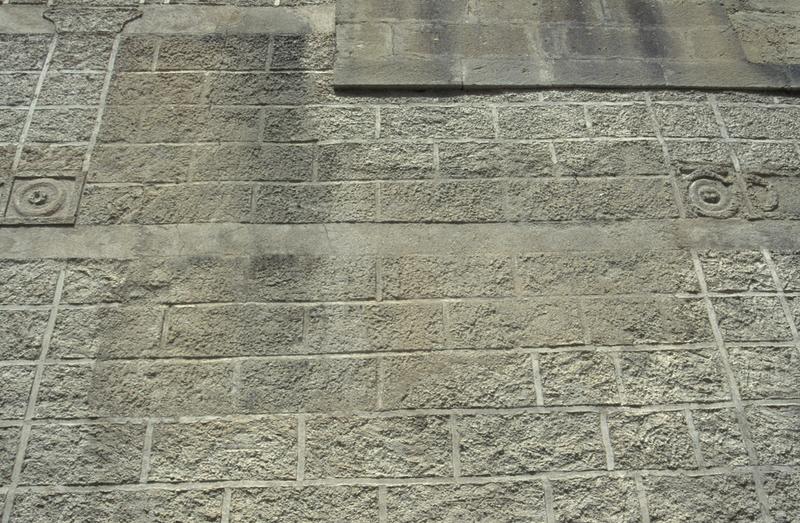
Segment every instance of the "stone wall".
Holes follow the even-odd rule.
[[[723,91],[539,89],[474,92],[338,92],[333,89],[335,43],[331,5],[296,7],[146,5],[127,25],[85,25],[130,18],[104,10],[57,11],[58,32],[30,7],[0,6],[17,23],[0,38],[0,140],[6,225],[0,232],[0,490],[5,499],[2,521],[249,522],[343,522],[495,521],[790,522],[800,514],[797,426],[800,421],[800,105],[795,94]]]

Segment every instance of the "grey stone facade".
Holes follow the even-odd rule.
[[[0,6],[0,427],[0,490],[4,522],[600,522],[794,522],[800,514],[800,97],[786,92],[566,88],[475,91],[338,91],[333,88],[337,38],[333,2],[305,0],[211,6],[110,1],[107,6],[15,4]],[[783,2],[744,2],[765,9]]]

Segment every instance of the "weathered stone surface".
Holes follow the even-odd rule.
[[[387,492],[387,514],[390,521],[408,523],[420,521],[440,522],[459,521],[493,521],[499,523],[509,523],[513,521],[524,521],[540,523],[546,521],[543,488],[539,482],[514,482],[512,483],[496,483],[453,485],[421,485],[390,487]]]
[[[494,407],[516,407],[533,405],[536,401],[530,359],[527,355],[483,354],[470,355],[432,354],[421,356],[391,357],[384,360],[383,406],[388,409]]]
[[[0,104],[5,105],[25,105],[29,104],[33,96],[38,77],[38,75],[30,73],[10,73],[1,75],[0,76]]]
[[[375,408],[377,397],[377,361],[373,359],[326,359],[322,360],[300,359],[299,360],[273,361],[251,360],[242,363],[240,393],[237,409],[247,413],[317,412],[348,410],[366,410]]]
[[[16,521],[29,521],[33,522],[56,521],[67,523],[77,523],[81,521],[127,521],[136,523],[152,520],[167,523],[177,523],[188,520],[207,523],[218,521],[221,516],[222,490],[185,491],[179,490],[147,490],[145,491],[127,491],[52,493],[21,492],[17,494],[11,518]]]
[[[96,33],[68,33],[59,35],[58,40],[51,64],[51,70],[94,70],[100,72],[104,71],[108,65],[113,45],[114,36],[110,34]]]
[[[434,182],[402,182],[381,184],[380,196],[381,220],[395,222],[486,222],[503,221],[505,217],[506,186],[501,182],[483,181],[438,181]]]
[[[350,305],[321,305],[312,307],[308,312],[307,343],[309,351],[317,353],[390,351],[427,350],[441,349],[444,345],[443,306],[438,304],[415,304]]]
[[[381,110],[381,137],[395,138],[490,138],[495,136],[491,113],[487,108],[468,107],[392,107]]]
[[[302,142],[322,140],[347,139],[369,139],[374,137],[376,117],[372,109],[361,107],[341,107],[319,106],[321,107],[281,108],[268,107],[264,110],[265,120],[264,140],[272,142]]]
[[[633,413],[611,413],[608,420],[611,442],[614,454],[615,466],[622,469],[680,469],[697,467],[693,453],[691,440],[684,413],[680,411],[641,414]]]
[[[93,105],[99,102],[104,78],[104,74],[92,73],[50,73],[45,80],[37,103],[45,105]]]
[[[785,473],[774,473],[765,475],[764,487],[768,495],[771,508],[771,513],[776,522],[787,523],[791,521],[800,510],[800,499],[798,499],[798,492],[800,492],[800,480],[797,474]]]
[[[326,33],[310,33],[301,35],[275,35],[274,40],[274,49],[270,68],[277,70],[290,69],[313,70],[327,70],[333,67],[335,48],[335,35]]]
[[[383,292],[385,297],[395,299],[430,298],[490,297],[510,296],[512,291],[511,259],[504,257],[476,256],[464,257],[408,256],[396,258],[386,258],[381,261],[382,269]]]
[[[741,397],[745,399],[793,399],[800,396],[800,353],[795,347],[732,347],[728,348],[732,369],[736,378]]]
[[[27,449],[21,477],[22,484],[87,484],[132,483],[138,481],[141,464],[141,452],[144,440],[144,426],[136,424],[124,425],[43,425],[33,427]]]
[[[796,253],[775,253],[774,258],[776,267],[776,271],[781,282],[784,290],[794,292],[800,291],[800,254]]]
[[[52,35],[40,34],[5,34],[0,37],[0,69],[5,70],[36,70],[42,67],[48,51],[48,46],[52,38]]]
[[[377,209],[377,185],[369,183],[348,184],[334,183],[309,185],[260,185],[254,196],[254,213],[251,220],[257,223],[304,223],[337,222],[362,222],[375,220]]]
[[[206,78],[202,73],[187,73],[175,74],[154,72],[145,74],[137,73],[119,73],[115,75],[109,89],[107,103],[114,105],[135,105],[197,104],[207,102],[207,95],[204,95]]]
[[[552,161],[550,152],[545,144],[532,144],[469,142],[467,143],[441,143],[438,148],[440,171],[443,177],[450,178],[488,178],[511,177],[530,177],[551,176],[555,169]]]
[[[48,311],[12,310],[0,311],[0,359],[4,360],[27,359],[33,360],[39,356],[46,326],[49,316]]]
[[[98,358],[102,359],[148,357],[163,355],[159,347],[163,318],[163,309],[150,307],[102,307],[98,308],[74,308],[59,310],[50,346],[50,355],[62,358]]]
[[[782,306],[777,298],[769,297],[751,297],[746,298],[722,298],[712,299],[722,334],[726,341],[753,341],[757,340],[770,341],[786,340],[791,338],[791,333]]]
[[[93,401],[92,395],[93,391],[94,368],[92,364],[78,363],[66,365],[48,365],[44,369],[34,412],[35,418],[78,418],[89,417],[94,413],[93,408],[98,402]]]
[[[544,353],[539,356],[539,364],[545,405],[577,405],[600,404],[618,404],[620,400],[614,363],[610,354],[590,351],[573,351],[569,352]]]
[[[529,295],[572,294],[577,288],[581,294],[618,294],[642,292],[663,293],[676,292],[697,292],[699,288],[694,273],[690,256],[684,252],[651,252],[647,253],[551,253],[524,256],[518,259],[517,267],[523,293]]]
[[[0,265],[0,280],[3,284],[0,288],[0,304],[14,304],[35,305],[50,304],[53,300],[60,264],[48,260],[26,261],[1,260]]]
[[[553,480],[554,508],[555,520],[559,522],[575,521],[586,522],[595,520],[614,521],[622,523],[638,523],[640,519],[639,503],[635,485],[632,479],[625,478],[597,478],[588,479]]]
[[[736,416],[733,410],[729,409],[692,410],[693,424],[698,433],[700,450],[706,466],[725,466],[748,465],[747,453]]]
[[[638,405],[707,401],[722,401],[730,398],[719,353],[716,349],[693,351],[622,352],[620,355],[621,365],[621,378],[625,402]]]
[[[35,142],[77,142],[88,141],[94,128],[96,116],[96,109],[76,109],[68,108],[44,109],[35,110],[28,135],[28,140]]]
[[[465,301],[446,304],[449,323],[448,342],[449,346],[455,348],[499,348],[525,346],[568,345],[583,343],[584,334],[578,311],[568,300],[550,299],[533,300],[493,301],[469,302]]]
[[[279,521],[289,523],[301,523],[309,521],[347,521],[355,523],[369,523],[378,519],[378,495],[377,488],[371,487],[343,486],[329,486],[296,488],[290,487],[233,489],[231,505],[231,523],[255,523],[265,521]]]
[[[420,417],[365,418],[361,417],[315,417],[308,420],[306,427],[306,474],[308,478],[389,477],[393,478],[406,477],[447,476],[452,474],[452,449],[449,422],[446,417]]]
[[[668,173],[669,168],[664,159],[664,153],[660,144],[654,140],[645,141],[571,141],[555,142],[554,147],[558,159],[557,168],[561,174],[576,176],[620,176],[663,175]]]
[[[659,104],[654,106],[654,112],[659,124],[663,136],[668,137],[721,137],[721,131],[711,107],[704,105],[692,106]]]
[[[775,291],[775,285],[762,254],[756,251],[747,251],[745,252],[710,252],[702,253],[700,257],[708,291],[717,292]]]
[[[800,461],[797,438],[797,426],[800,419],[800,407],[794,406],[784,406],[768,407],[753,407],[746,409],[746,413],[754,446],[760,463],[764,464],[785,465],[797,465]]]
[[[300,307],[250,304],[190,307],[178,307],[170,309],[163,356],[254,356],[258,355],[304,353],[303,336],[303,311]]]
[[[587,137],[589,133],[583,108],[575,106],[559,105],[540,105],[542,106],[512,107],[504,108],[499,111],[499,123],[500,137],[504,138],[521,139],[553,138]]]
[[[687,477],[646,477],[644,481],[651,521],[662,523],[725,521],[745,523],[759,520],[761,515],[752,477],[748,475],[730,475]]]
[[[240,34],[207,34],[203,35],[189,35],[171,36],[161,39],[156,68],[162,70],[264,70],[267,66],[270,39],[268,34],[254,34],[250,35]]]
[[[319,149],[319,175],[321,180],[329,181],[346,180],[404,179],[430,178],[433,174],[433,146],[425,144],[380,143],[376,144],[352,143],[322,144]]]
[[[35,368],[31,366],[16,366],[0,367],[0,417],[6,419],[20,419],[24,417],[35,372]]]
[[[706,310],[702,300],[660,297],[591,299],[584,302],[584,314],[591,341],[595,343],[613,345],[653,343],[687,343],[705,341],[711,341],[713,337]]]
[[[800,108],[794,107],[757,107],[732,105],[722,107],[721,111],[730,134],[736,138],[767,139],[771,138],[776,139],[796,138],[800,137],[800,125],[798,117],[800,113]]]
[[[460,452],[462,471],[467,475],[492,475],[521,474],[560,470],[605,469],[605,455],[601,438],[599,415],[591,413],[526,414],[464,416],[457,419],[457,429],[460,435]]]
[[[16,142],[20,136],[24,126],[26,115],[26,111],[21,109],[16,111],[8,110],[0,112],[0,140],[7,142]]]
[[[191,482],[221,480],[257,480],[294,479],[296,475],[296,421],[290,417],[280,418],[266,418],[250,421],[215,421],[200,423],[180,423],[158,424],[154,425],[148,480],[159,482],[182,481]]]

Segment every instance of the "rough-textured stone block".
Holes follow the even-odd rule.
[[[313,152],[311,146],[288,144],[218,144],[205,146],[196,149],[192,177],[199,180],[243,180],[266,181],[311,181],[312,174]]]
[[[15,366],[0,367],[0,418],[7,419],[20,419],[24,417],[35,372],[35,367],[26,365],[24,366]]]
[[[104,184],[90,184],[85,186],[81,200],[81,206],[77,220],[78,224],[102,225],[125,224],[135,223],[140,215],[140,210],[143,198],[144,188],[140,186],[116,186]]]
[[[772,256],[776,266],[777,274],[785,291],[795,292],[800,291],[800,253],[776,253]]]
[[[332,68],[334,56],[336,49],[334,34],[326,33],[311,33],[299,35],[275,35],[274,40],[274,48],[270,68],[275,70],[292,69],[315,70],[328,70]]]
[[[494,130],[491,113],[488,108],[459,106],[453,107],[410,107],[400,107],[382,108],[381,113],[381,138],[487,138],[494,137]]]
[[[0,314],[0,359],[5,360],[28,359],[32,360],[39,357],[45,329],[49,316],[49,312],[45,311],[17,310],[2,310]]]
[[[309,521],[346,521],[354,523],[372,523],[378,519],[378,490],[374,487],[340,486],[314,486],[298,488],[289,487],[236,489],[232,491],[231,512],[231,523],[259,523],[265,521],[277,521],[288,523],[305,523]]]
[[[771,513],[776,522],[786,523],[791,522],[800,511],[800,479],[800,475],[793,473],[779,472],[765,475],[764,482],[764,487],[768,496],[771,509]]]
[[[33,427],[27,449],[20,480],[22,484],[81,484],[132,483],[138,481],[141,464],[141,453],[144,442],[144,426],[137,424],[113,425],[42,425]]]
[[[683,299],[668,297],[625,297],[586,300],[583,305],[585,318],[590,338],[594,343],[609,345],[660,343],[688,343],[714,340],[704,303],[698,299]]]
[[[115,35],[99,33],[61,33],[58,38],[58,42],[50,66],[50,70],[94,70],[98,72],[104,72],[107,68]],[[119,66],[122,62],[124,53],[120,52],[115,63]],[[152,61],[152,49],[151,51],[151,63]]]
[[[314,75],[291,73],[236,73],[232,74],[218,73],[209,78],[208,99],[211,104],[231,105],[295,105],[317,103],[323,100],[324,93],[320,91],[319,79]]]
[[[730,356],[731,366],[737,381],[741,397],[745,399],[792,399],[800,397],[800,353],[795,347],[755,347],[729,347],[728,351]]]
[[[587,127],[583,107],[566,105],[539,105],[537,106],[507,107],[499,109],[499,131],[502,138],[522,139],[565,138],[584,137],[588,136],[589,131]]]
[[[26,174],[33,175],[41,174],[47,176],[70,174],[65,171],[77,171],[81,170],[85,159],[87,146],[83,145],[43,144],[28,144],[23,147],[18,169]]]
[[[551,176],[555,169],[547,144],[533,143],[522,144],[516,143],[469,143],[443,143],[439,145],[439,168],[442,176],[448,178],[490,178]]]
[[[319,148],[319,176],[321,180],[331,181],[340,180],[408,179],[429,178],[433,176],[433,146],[428,144],[382,143],[375,144],[357,143],[322,144]]]
[[[456,302],[447,304],[448,318],[448,346],[454,348],[497,348],[525,346],[569,345],[583,343],[584,334],[577,308],[567,300],[544,299],[542,300],[524,300],[481,302]]]
[[[109,89],[107,103],[113,105],[132,105],[136,106],[145,105],[191,104],[207,103],[206,94],[205,75],[201,73],[181,73],[177,74],[165,73],[118,73],[113,79]],[[228,103],[235,104],[235,100]]]
[[[27,114],[27,111],[22,109],[16,110],[7,110],[0,111],[0,141],[7,142],[17,142],[21,135]]]
[[[303,338],[303,311],[300,307],[252,304],[184,307],[171,308],[168,314],[168,325],[163,355],[187,357],[208,356],[256,356],[274,354],[304,353]]]
[[[447,476],[452,474],[452,447],[448,417],[393,417],[389,418],[339,417],[316,417],[308,420],[306,427],[306,475],[310,478],[352,478],[372,477],[385,478]]]
[[[777,139],[800,138],[800,107],[761,107],[737,105],[720,107],[722,114],[731,136],[735,138],[770,139]]]
[[[432,522],[479,521],[490,521],[498,523],[509,523],[519,521],[538,523],[546,522],[544,492],[540,482],[521,482],[449,485],[420,485],[389,487],[387,495],[387,513],[389,521],[400,523]]]
[[[187,521],[202,523],[212,523],[220,520],[223,494],[223,490],[205,490],[193,491],[171,490],[148,490],[144,491],[74,492],[67,493],[51,492],[46,493],[26,492],[19,492],[15,498],[11,520],[36,522],[55,521],[66,523],[78,523],[84,521],[120,521],[133,522],[156,521],[163,523],[179,523]]]
[[[700,258],[708,290],[712,292],[775,291],[775,285],[762,254],[757,251],[717,251],[701,253]]]
[[[3,34],[0,39],[0,70],[36,70],[42,67],[47,54],[52,35],[42,34]]]
[[[468,475],[497,475],[593,469],[604,469],[606,460],[601,437],[599,415],[592,413],[562,413],[538,414],[522,413],[524,414],[465,416],[457,419],[457,427],[460,437],[460,455],[463,474]]]
[[[669,173],[669,167],[666,163],[661,145],[655,139],[646,141],[575,141],[555,142],[554,146],[558,160],[557,169],[561,174],[575,176],[622,176],[665,175]]]
[[[750,297],[745,298],[716,298],[712,300],[722,334],[726,341],[777,340],[786,340],[791,338],[791,333],[781,304],[778,298],[768,297]]]
[[[50,73],[46,78],[39,96],[37,104],[42,105],[93,105],[99,103],[104,77],[103,73]]]
[[[51,356],[62,358],[99,358],[104,359],[160,356],[159,343],[162,327],[163,310],[156,308],[134,307],[104,307],[100,308],[63,309],[58,312],[49,352]]]
[[[396,299],[473,297],[495,297],[510,296],[512,292],[511,259],[504,257],[476,256],[465,257],[437,256],[407,256],[395,258],[386,258],[381,261],[384,298]]]
[[[2,427],[0,430],[0,481],[5,485],[11,481],[12,471],[17,451],[21,429],[17,427]]]
[[[800,407],[794,406],[770,406],[746,408],[746,413],[754,446],[760,463],[766,465],[795,465],[800,464],[800,455],[797,444],[797,428],[800,421]]]
[[[684,413],[680,411],[641,414],[633,413],[612,413],[609,417],[609,430],[616,468],[625,469],[680,469],[697,467],[692,448],[692,443]]]
[[[33,96],[36,85],[38,79],[38,75],[34,73],[9,73],[5,74],[0,74],[0,105],[25,105],[29,104]]]
[[[30,129],[27,136],[27,140],[33,142],[75,142],[88,141],[94,127],[97,113],[97,109],[37,109],[34,113]]]
[[[48,260],[24,261],[0,260],[0,280],[3,284],[0,288],[0,303],[7,304],[39,305],[52,303],[55,291],[60,265],[56,262]]]
[[[678,216],[671,184],[666,179],[656,178],[646,180],[638,179],[583,179],[572,178],[555,180],[512,180],[509,184],[509,218],[516,221],[554,221],[628,219],[644,219],[673,218]]]
[[[755,142],[735,143],[731,145],[738,158],[743,172],[766,173],[791,176],[800,169],[800,152],[792,143]]]
[[[156,50],[160,44],[159,37],[148,35],[124,35],[121,39],[117,56],[115,62],[115,68],[119,71],[149,71],[154,69],[156,57]]]
[[[545,405],[577,405],[618,404],[620,400],[614,363],[610,354],[590,351],[572,351],[570,352],[544,353],[539,356],[539,364]]]
[[[190,177],[190,171],[195,151],[194,147],[181,145],[116,145],[104,146],[100,145],[94,149],[88,177],[89,182],[171,182],[188,181]]]
[[[704,137],[721,138],[721,131],[710,105],[684,105],[656,104],[653,110],[659,123],[662,135],[666,137]]]
[[[659,251],[655,252],[631,253],[593,252],[583,253],[546,253],[522,256],[518,260],[518,272],[523,293],[529,295],[600,294],[697,292],[699,288],[689,252]]]
[[[493,181],[449,181],[439,182],[427,181],[425,182],[406,182],[386,183],[381,185],[380,200],[381,220],[405,222],[486,222],[503,221],[505,216],[506,187],[504,183]]]
[[[592,134],[596,136],[623,137],[634,137],[655,136],[652,120],[645,105],[624,105],[616,106],[600,105],[589,108],[589,120]]]
[[[91,396],[93,392],[93,382],[95,374],[94,365],[83,363],[79,364],[59,365],[49,365],[45,366],[33,416],[39,419],[48,418],[82,418],[96,415],[94,408],[97,403]]]
[[[310,352],[317,353],[391,351],[424,350],[442,349],[444,344],[443,309],[441,304],[416,304],[339,305],[331,304],[314,306],[308,311],[307,344]]]
[[[535,404],[535,394],[530,357],[526,355],[512,354],[450,354],[444,355],[432,354],[421,356],[391,357],[385,360],[384,377],[383,404],[386,409],[494,407],[521,407]]]
[[[553,511],[557,522],[613,521],[623,523],[640,523],[640,512],[637,492],[634,480],[627,478],[598,478],[559,480],[553,481]]]
[[[344,410],[369,410],[375,407],[377,400],[377,359],[302,359],[298,360],[279,360],[275,361],[251,360],[242,362],[240,392],[238,406],[239,410],[250,413],[317,412]]]
[[[703,523],[711,521],[754,522],[762,518],[753,482],[752,475],[724,475],[689,477],[649,476],[644,479],[650,517],[652,523]]]
[[[157,68],[161,70],[203,70],[208,69],[231,70],[265,70],[267,65],[270,36],[266,34],[217,34],[168,36],[162,39],[158,53]]]
[[[92,388],[89,394],[91,410],[99,415],[120,416],[154,415],[159,416],[181,416],[227,414],[234,410],[232,391],[234,387],[233,365],[230,361],[210,362],[190,362],[145,361],[141,362],[99,362],[92,371],[91,382]]]
[[[310,107],[288,108],[268,107],[264,109],[265,115],[265,122],[264,140],[272,142],[302,142],[322,140],[347,139],[370,139],[375,137],[375,115],[373,109],[366,107]]]
[[[255,194],[253,221],[257,223],[304,223],[337,222],[357,222],[374,221],[377,210],[377,185],[372,183],[329,183],[324,184],[314,184],[262,185],[257,188]]]
[[[706,467],[719,466],[746,466],[749,462],[747,453],[736,416],[733,410],[729,409],[692,410],[693,424],[698,433],[699,447]]]
[[[297,437],[296,421],[292,417],[259,419],[250,421],[213,421],[201,423],[178,423],[158,424],[154,425],[148,480],[158,482],[183,481],[191,482],[221,480],[259,480],[294,479],[296,475]]]
[[[689,171],[699,168],[706,168],[711,167],[723,172],[732,171],[734,167],[730,149],[726,144],[720,142],[692,141],[670,139],[666,141],[666,146],[669,152],[671,163],[680,170]]]
[[[624,352],[620,355],[621,365],[621,379],[626,403],[644,405],[650,404],[726,400],[730,398],[719,354],[715,349],[691,351]]]

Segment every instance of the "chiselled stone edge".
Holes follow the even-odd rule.
[[[800,221],[762,221],[750,222],[738,220],[675,219],[671,220],[581,224],[351,224],[303,225],[197,224],[162,226],[80,226],[73,228],[33,227],[0,229],[0,259],[76,258],[131,258],[145,256],[241,256],[269,254],[323,255],[477,254],[488,252],[503,254],[526,252],[618,250],[635,251],[687,249],[740,250],[766,248],[776,250],[800,250]]]
[[[137,34],[209,34],[213,33],[244,34],[283,33],[290,34],[321,32],[331,34],[334,30],[334,7],[329,5],[290,7],[286,6],[274,7],[268,6],[256,7],[182,5],[145,5],[140,8],[141,17],[126,24],[122,32]],[[44,18],[47,7],[28,5],[0,5],[0,34],[27,34],[56,33],[56,26]]]

